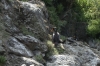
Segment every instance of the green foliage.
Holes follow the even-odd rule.
[[[47,42],[48,50],[48,54],[47,55],[48,57],[53,55],[57,55],[63,53],[64,53],[64,51],[61,46],[60,46],[56,48],[55,48],[53,43],[52,42],[48,40]]]
[[[70,0],[70,2],[65,0],[66,1],[61,2],[58,0],[42,0],[46,3],[48,11],[50,16],[49,19],[50,17],[50,22],[58,28],[59,31],[62,25],[63,27],[67,22],[62,21],[59,17],[60,14],[63,13],[64,9],[65,8],[69,6],[70,7],[71,6],[70,11],[68,10],[70,13],[68,13],[69,16],[67,17],[71,19],[67,19],[68,22],[70,22],[72,18],[73,22],[86,22],[88,24],[86,28],[87,29],[87,33],[91,35],[92,36],[96,36],[96,34],[100,33],[100,28],[99,30],[100,26],[99,27],[100,23],[100,0],[75,0],[71,2]],[[65,5],[64,2],[67,3],[72,3],[72,7],[71,5],[66,4],[66,6],[63,5]],[[55,1],[55,5],[54,3]]]
[[[58,29],[60,31],[61,26],[64,26],[66,23],[66,21],[64,21],[60,20],[57,14],[58,13],[60,13],[61,9],[59,8],[58,12],[56,12],[56,8],[54,7],[48,7],[49,12],[48,10],[50,16],[50,20],[51,24],[55,25]]]
[[[61,25],[62,26],[64,26],[66,23],[66,21],[64,21],[59,18],[59,14],[61,14],[62,13],[64,8],[62,4],[57,5],[57,7],[55,7],[53,3],[55,2],[52,0],[43,0],[47,6],[48,11],[50,18],[49,16],[50,20],[51,24],[52,24],[57,27],[60,32]]]
[[[36,55],[35,58],[36,60],[42,63],[45,62],[45,61],[42,56],[43,55]]]
[[[92,35],[93,36],[94,36],[99,33],[100,33],[100,20],[91,20],[88,25],[88,33]]]
[[[56,48],[54,48],[54,44],[50,41],[49,40],[47,41],[48,51],[49,51],[48,56],[55,55],[59,54]]]
[[[33,33],[26,28],[25,25],[21,25],[20,27],[19,25],[20,30],[24,33],[23,34],[27,35],[31,35],[34,36],[34,33]]]
[[[77,14],[76,16],[78,17],[76,18],[78,22],[87,22],[88,26],[85,28],[87,29],[87,33],[94,37],[96,36],[96,34],[100,33],[100,18],[99,20],[100,14],[100,0],[75,0],[77,1],[73,4],[77,6],[74,8],[74,12],[78,13]]]
[[[59,54],[64,53],[64,50],[60,47],[58,48],[57,49],[59,53]]]
[[[64,8],[62,4],[59,4],[57,7],[57,12],[58,14],[62,13]]]
[[[0,64],[4,64],[6,62],[6,58],[4,56],[0,56]]]
[[[66,36],[60,35],[60,37],[62,40],[66,40],[68,38],[64,37]]]
[[[9,33],[5,31],[4,23],[5,22],[1,20],[1,17],[0,19],[0,30],[1,32],[0,33],[2,37],[3,38],[7,38],[10,34]]]
[[[52,1],[54,0],[42,0],[44,1],[46,5],[52,5]]]

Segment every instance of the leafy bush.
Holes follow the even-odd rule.
[[[91,20],[88,25],[88,33],[92,35],[93,36],[94,36],[99,33],[100,33],[100,21],[98,20]]]
[[[96,35],[96,34],[100,33],[100,28],[99,30],[100,26],[99,27],[100,23],[100,18],[99,20],[100,14],[100,0],[75,0],[77,1],[73,4],[76,5],[75,9],[76,10],[73,11],[77,12],[78,16],[77,20],[78,19],[77,21],[80,22],[87,22],[88,26],[87,24],[86,30],[87,28],[87,33],[92,36],[95,37]],[[77,10],[80,10],[78,11],[74,11]],[[79,6],[79,7],[78,8],[78,6]]]
[[[57,7],[57,13],[60,14],[62,13],[64,8],[62,4],[59,4]]]
[[[61,25],[62,26],[64,26],[66,23],[66,21],[60,20],[59,15],[60,13],[61,15],[61,11],[62,13],[64,8],[62,4],[56,5],[58,7],[53,6],[55,5],[54,2],[56,1],[50,0],[43,0],[47,6],[48,11],[49,15],[50,23],[57,27],[60,32]]]
[[[49,51],[47,56],[55,55],[59,54],[56,48],[54,48],[54,44],[50,41],[49,40],[47,41],[48,51]]]
[[[87,30],[88,34],[89,34],[94,37],[96,36],[96,34],[100,33],[100,18],[99,20],[100,14],[100,1],[98,0],[91,0],[89,4],[90,5],[86,15],[85,15],[88,20],[87,23],[88,21],[88,25]]]
[[[68,38],[62,35],[60,35],[61,40],[66,40]]]
[[[36,55],[35,57],[37,61],[39,61],[41,63],[45,62],[45,61],[42,56],[43,55]]]
[[[60,8],[58,12],[56,12],[56,8],[54,7],[48,7],[48,11],[50,16],[50,20],[51,24],[52,24],[57,27],[60,32],[61,25],[62,26],[64,26],[66,23],[66,21],[60,20],[59,15],[58,17],[57,13],[60,13]]]
[[[20,27],[19,25],[20,30],[24,33],[22,34],[29,35],[30,35],[34,36],[34,32],[33,34],[31,30],[30,32],[26,27],[25,25],[21,25]]]
[[[64,49],[60,46],[56,48],[55,48],[53,43],[52,42],[48,40],[47,43],[48,48],[48,52],[47,57],[54,55],[58,55],[59,54],[64,53]]]
[[[58,48],[57,49],[59,53],[59,54],[64,53],[64,49],[63,49],[60,47]]]
[[[100,18],[99,20],[100,14],[100,0],[75,0],[68,2],[70,1],[66,1],[66,0],[61,2],[60,0],[42,0],[46,3],[48,11],[50,16],[49,19],[50,17],[50,22],[57,27],[58,27],[58,30],[60,30],[61,26],[64,26],[67,22],[65,22],[61,20],[60,21],[59,14],[61,14],[63,12],[67,5],[67,8],[69,6],[70,11],[68,10],[70,13],[66,14],[70,16],[67,17],[71,19],[67,19],[67,21],[70,22],[72,18],[73,22],[86,22],[88,24],[86,28],[87,29],[87,33],[91,35],[91,36],[95,36],[96,34],[100,33],[100,28],[99,30],[100,26],[99,27],[100,23]],[[65,6],[65,3],[69,3],[67,4]],[[95,23],[96,21],[96,25]],[[70,3],[72,4],[69,4]]]
[[[54,0],[42,0],[44,1],[46,5],[51,6],[52,5],[52,1]]]

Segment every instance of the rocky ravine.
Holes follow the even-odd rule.
[[[39,0],[33,0],[28,2],[24,2],[17,0],[0,0],[0,53],[1,55],[5,55],[7,60],[5,65],[3,66],[44,66],[43,64],[45,63],[46,66],[96,66],[100,61],[100,53],[99,51],[95,49],[92,50],[89,46],[85,46],[83,42],[79,41],[77,41],[71,42],[66,40],[66,43],[64,44],[65,50],[63,54],[58,55],[54,55],[50,57],[51,61],[44,62],[46,61],[43,60],[42,62],[38,62],[35,57],[37,55],[41,55],[43,58],[45,55],[45,53],[48,49],[47,45],[45,41],[49,39],[48,36],[48,31],[47,27],[49,26],[48,19],[48,15],[47,10],[44,3]]]

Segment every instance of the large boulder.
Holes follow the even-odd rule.
[[[31,51],[23,44],[18,41],[18,40],[13,37],[11,37],[8,41],[6,46],[8,49],[8,53],[12,53],[16,55],[18,55],[21,56],[19,55],[25,56],[32,57],[33,55]]]
[[[16,36],[14,37],[20,41],[20,42],[24,44],[30,49],[33,51],[36,50],[41,50],[39,51],[43,52],[47,51],[47,45],[34,37],[33,37],[29,35],[23,36],[25,35],[18,35],[20,36]]]
[[[17,56],[12,54],[11,54],[7,56],[7,60],[8,59],[5,65],[6,66],[42,66],[44,65],[40,63],[35,60],[33,59],[35,58],[22,57]]]
[[[43,39],[47,38],[47,30],[46,29],[47,23],[48,19],[47,21],[48,16],[46,11],[45,4],[40,1],[36,1],[39,3],[35,4],[37,3],[34,3],[34,1],[30,2],[21,2],[21,13],[22,11],[21,16],[18,17],[22,17],[25,19],[23,20],[26,25],[26,27],[29,31],[33,33],[34,35],[35,36],[43,40]],[[20,20],[22,20],[21,18]]]
[[[52,61],[51,62],[47,62],[47,66],[81,66],[81,65],[80,61],[78,57],[74,55],[55,55],[51,57]]]
[[[96,39],[90,39],[89,38],[88,43],[91,48],[96,48],[94,49],[100,50],[100,41]]]
[[[91,65],[96,66],[97,63],[100,62],[100,60],[99,56],[95,53],[93,52],[95,51],[90,50],[92,49],[84,45],[86,43],[80,42],[75,42],[77,43],[72,43],[72,45],[64,45],[64,46],[67,50],[65,51],[69,53],[69,54],[77,56],[80,60],[81,65],[84,66],[93,66]],[[75,44],[77,45],[74,45]]]

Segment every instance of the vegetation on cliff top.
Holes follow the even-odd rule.
[[[79,21],[81,21],[81,20],[87,22],[88,24],[86,28],[87,29],[87,33],[94,37],[96,37],[96,35],[100,34],[100,28],[99,30],[100,26],[100,18],[99,20],[100,14],[100,0],[76,0],[77,4],[82,8],[80,8],[83,12],[84,13],[80,16],[80,20]],[[75,9],[80,11],[79,12],[81,11],[77,8]],[[82,17],[83,15],[84,17],[85,18]],[[80,14],[81,14],[81,13],[80,12]]]
[[[45,3],[47,7],[50,17],[50,21],[51,23],[59,28],[62,26],[63,26],[68,22],[66,21],[62,21],[59,17],[64,11],[68,12],[66,11],[71,10],[71,13],[73,17],[71,18],[72,20],[76,19],[75,22],[86,22],[88,24],[86,28],[87,32],[87,34],[88,34],[93,37],[96,37],[96,35],[100,34],[100,28],[99,30],[100,26],[100,18],[99,20],[100,14],[100,0],[69,0],[71,1],[67,0],[62,0],[64,1],[58,0],[43,0]]]

